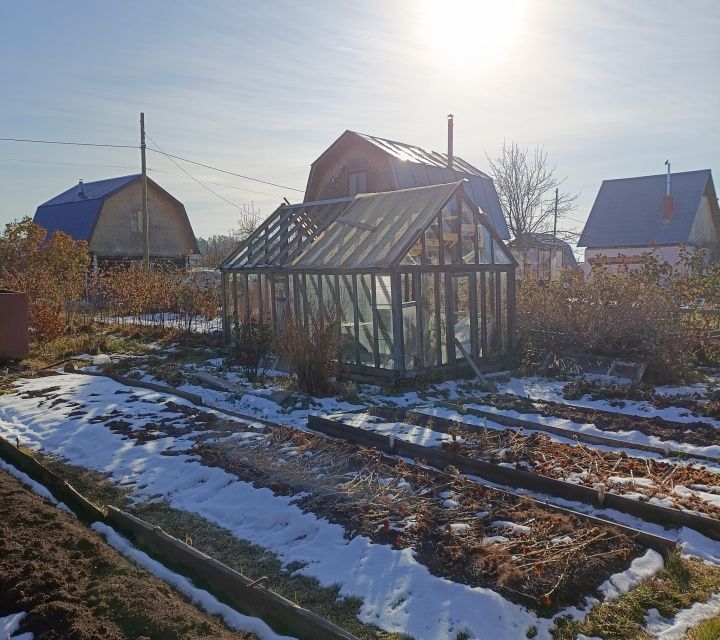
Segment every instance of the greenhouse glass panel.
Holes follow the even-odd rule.
[[[508,284],[508,275],[505,271],[498,274],[500,281],[500,293],[499,297],[500,317],[500,334],[501,348],[502,352],[509,352],[508,325],[508,306],[507,302]]]
[[[460,226],[459,214],[454,199],[443,208],[441,220],[442,220],[443,248],[443,263],[447,265],[450,264],[458,264],[461,262],[460,257],[460,234],[459,230]]]
[[[404,272],[401,276],[402,300],[403,331],[405,360],[405,366],[407,370],[421,366],[419,355],[419,337],[417,323],[417,288],[418,276]]]
[[[425,247],[425,264],[430,265],[439,265],[440,261],[440,241],[439,228],[437,222],[435,222],[426,229],[424,241]]]
[[[454,337],[462,346],[468,354],[472,354],[472,333],[470,315],[469,275],[465,274],[451,275],[453,300],[453,325]],[[455,359],[464,359],[464,355],[458,346],[455,344]]]
[[[341,358],[343,363],[356,363],[355,334],[355,317],[353,295],[352,277],[344,275],[339,277],[339,292],[341,343]]]
[[[248,298],[248,303],[249,317],[258,319],[261,317],[260,310],[260,287],[258,274],[248,274],[248,290],[247,294]]]
[[[392,317],[391,276],[380,275],[375,277],[376,289],[376,308],[378,328],[378,347],[380,368],[395,369],[394,347]]]
[[[494,257],[494,264],[511,264],[512,260],[504,247],[495,240],[493,239],[492,243],[493,247]]]
[[[486,281],[485,292],[486,310],[485,308],[486,330],[488,353],[484,355],[494,356],[499,353],[499,333],[497,319],[496,281],[494,272],[485,272]]]
[[[369,366],[374,366],[374,347],[373,324],[372,297],[372,279],[370,274],[362,274],[357,276],[358,307],[359,354],[361,359],[359,363]]]
[[[490,231],[482,225],[478,225],[477,229],[478,235],[477,234],[478,242],[478,259],[480,264],[490,264],[493,262],[492,245],[492,237]]]
[[[476,248],[477,230],[478,226],[473,212],[463,200],[462,207],[461,230],[461,250],[462,262],[466,264],[475,264],[477,260]]]
[[[447,341],[448,333],[446,300],[447,302],[446,289],[448,284],[447,279],[450,278],[450,274],[444,273],[442,274],[437,274],[438,278],[436,284],[439,293],[438,316],[438,324],[440,331],[438,336],[440,344],[440,364],[448,364],[448,348]]]
[[[420,301],[422,318],[423,336],[424,366],[429,367],[436,366],[438,358],[438,333],[437,310],[435,292],[435,274],[431,273],[423,273],[421,276],[421,296]]]
[[[288,311],[290,306],[288,279],[287,275],[276,275],[274,277],[274,312],[273,317],[275,330],[280,330],[283,326],[286,320]]]
[[[272,311],[271,306],[272,302],[271,293],[271,275],[261,274],[260,279],[261,284],[260,288],[261,302],[261,318],[264,323],[271,323],[272,319]]]
[[[425,263],[423,255],[423,246],[422,242],[419,238],[413,245],[401,261],[400,265],[408,265],[412,266],[424,264]]]

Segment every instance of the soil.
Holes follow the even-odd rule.
[[[569,405],[551,401],[532,399],[510,394],[490,394],[476,399],[477,404],[491,406],[504,410],[512,410],[522,413],[535,413],[544,416],[561,418],[580,423],[590,423],[605,431],[628,431],[635,430],[647,435],[657,437],[664,441],[677,441],[699,446],[720,445],[720,429],[704,422],[698,421],[683,423],[668,421],[658,417],[643,417]]]
[[[675,508],[687,510],[711,517],[720,518],[720,509],[714,503],[716,494],[720,494],[720,474],[712,472],[703,464],[677,464],[654,459],[630,457],[624,452],[606,451],[578,444],[570,445],[553,440],[550,436],[536,432],[526,435],[524,429],[486,429],[461,422],[402,409],[384,408],[373,408],[368,413],[389,422],[400,421],[453,435],[453,441],[443,443],[443,448],[458,454],[493,463],[512,463],[519,469],[544,476],[590,487],[603,483],[608,491],[646,501],[652,498],[670,498]],[[672,492],[676,485],[688,488],[698,487],[698,493],[683,492],[679,494]],[[633,482],[623,482],[612,478],[633,478]]]
[[[200,611],[160,580],[133,565],[106,544],[102,538],[68,514],[39,497],[6,473],[0,471],[0,617],[20,612],[28,612],[17,633],[32,632],[35,638],[44,640],[150,638],[177,639],[211,638],[228,639],[251,639],[253,635],[228,631],[219,620]]]

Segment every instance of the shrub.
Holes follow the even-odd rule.
[[[286,361],[292,373],[296,376],[298,389],[313,396],[327,393],[330,389],[330,380],[337,372],[337,358],[339,350],[339,314],[337,308],[320,306],[310,312],[307,323],[289,314],[285,317],[276,339],[276,353]]]
[[[84,288],[84,275],[89,263],[89,256],[86,242],[76,241],[65,233],[56,232],[48,239],[46,230],[32,222],[28,216],[19,221],[8,223],[0,236],[0,287],[27,293],[29,300],[29,322],[34,342],[43,343],[63,335],[71,319],[71,303],[81,298]]]
[[[233,338],[232,353],[232,361],[241,367],[245,375],[249,381],[255,381],[258,377],[261,365],[265,363],[270,352],[272,343],[272,334],[270,325],[262,321],[255,315],[242,322],[238,322],[236,317],[232,333]]]
[[[599,265],[588,279],[576,271],[565,271],[559,279],[542,285],[529,279],[522,280],[518,288],[517,327],[524,364],[531,367],[538,365],[546,352],[584,353],[641,360],[647,363],[647,375],[657,382],[675,381],[686,377],[693,363],[699,336],[688,320],[687,274],[679,270],[675,271],[648,257],[645,269],[611,271]]]

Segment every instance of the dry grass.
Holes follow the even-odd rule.
[[[591,637],[599,637],[605,640],[650,640],[650,636],[643,631],[648,610],[654,608],[664,617],[670,617],[697,602],[704,602],[720,590],[720,567],[708,565],[692,558],[683,558],[676,552],[666,558],[666,567],[652,578],[643,582],[632,591],[616,600],[596,606],[583,623],[565,619],[559,623],[552,633],[554,640],[573,640],[581,633]],[[715,640],[717,636],[709,635]]]

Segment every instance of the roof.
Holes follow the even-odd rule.
[[[140,173],[120,177],[85,183],[83,185],[83,194],[79,195],[78,184],[40,205],[37,209],[33,221],[37,224],[46,228],[49,236],[56,231],[61,231],[66,233],[76,240],[84,240],[89,241],[104,201],[109,196],[140,178]]]
[[[347,207],[305,251],[293,261],[292,266],[299,269],[334,269],[389,268],[402,257],[417,234],[430,223],[432,219],[463,183],[454,183],[372,194],[358,194]]]
[[[411,144],[398,142],[357,132],[351,131],[350,132],[370,142],[392,156],[402,161],[438,167],[444,169],[448,168],[448,158],[447,154],[426,149]],[[453,169],[471,175],[475,175],[486,178],[491,177],[457,156],[453,156]]]
[[[62,231],[76,240],[90,241],[105,200],[112,195],[141,178],[141,174],[130,175],[83,183],[83,193],[79,194],[79,188],[77,184],[39,206],[36,210],[33,222],[47,229],[49,238],[55,231]],[[151,179],[146,180],[178,204],[191,233],[194,253],[200,253],[184,204]]]
[[[353,199],[349,198],[304,203],[293,205],[282,205],[261,224],[221,265],[220,269],[288,266],[293,259],[298,256],[313,239],[345,210]]]
[[[671,245],[687,243],[703,196],[708,186],[712,191],[711,204],[714,208],[716,220],[720,217],[710,169],[696,171],[671,173],[671,190],[675,210],[669,220],[661,220],[661,201],[666,192],[667,174],[608,180],[603,181],[577,245],[589,248],[624,247],[638,247],[652,245]]]
[[[548,249],[560,250],[570,259],[573,264],[577,264],[571,245],[567,242],[559,238],[554,237],[552,233],[546,232],[533,232],[523,234],[507,243],[511,249],[523,249],[527,248]]]
[[[456,155],[453,156],[453,167],[449,169],[447,154],[426,149],[413,145],[353,131],[347,130],[314,162],[314,167],[339,141],[348,136],[352,136],[380,150],[388,156],[396,187],[399,190],[432,185],[446,184],[463,180],[467,181],[464,188],[466,193],[480,210],[487,215],[491,223],[502,239],[506,240],[510,237],[496,190],[491,177]]]

